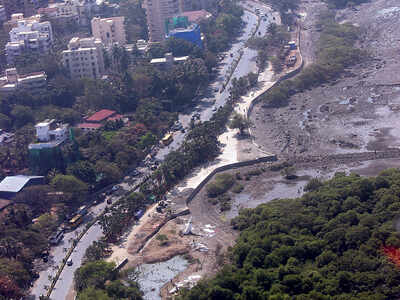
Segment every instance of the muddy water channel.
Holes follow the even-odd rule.
[[[248,187],[245,183],[245,189],[239,194],[235,194],[232,198],[232,208],[225,213],[226,218],[231,219],[237,216],[241,208],[254,208],[261,204],[266,203],[272,200],[276,199],[295,198],[303,195],[305,186],[311,178],[318,178],[324,181],[333,177],[336,172],[344,172],[348,174],[351,172],[366,176],[375,176],[381,171],[391,166],[400,165],[400,160],[394,160],[386,164],[382,161],[378,161],[372,162],[355,163],[350,165],[338,165],[329,167],[313,168],[298,168],[296,171],[297,179],[293,180],[286,180],[280,175],[269,177],[261,175],[257,178],[258,184],[258,188],[254,188],[254,184],[250,183]]]
[[[186,269],[189,263],[181,256],[177,256],[167,261],[158,263],[150,264],[144,264],[140,266],[136,271],[140,272],[138,273],[137,280],[141,289],[144,293],[144,299],[149,300],[161,300],[160,291],[162,286],[174,278],[178,274]]]

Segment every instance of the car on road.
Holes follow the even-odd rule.
[[[111,192],[114,192],[120,189],[120,186],[118,185],[114,185],[111,190],[113,191]]]
[[[214,106],[212,110],[213,112],[217,111],[217,107]]]
[[[72,258],[71,260],[70,258],[67,262],[68,267],[69,266],[72,266],[73,264]]]

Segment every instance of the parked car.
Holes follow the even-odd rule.
[[[107,199],[107,204],[112,204],[112,199],[110,198]]]
[[[72,266],[73,262],[72,259],[69,259],[67,262],[68,267],[69,266]]]
[[[120,189],[120,186],[119,185],[115,185],[112,187],[112,191],[114,192]]]

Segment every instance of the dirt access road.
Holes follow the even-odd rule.
[[[359,47],[368,51],[371,57],[366,59],[363,63],[352,68],[333,84],[323,86],[292,96],[289,106],[277,109],[262,108],[262,102],[254,108],[251,119],[256,128],[252,130],[256,141],[264,150],[278,154],[279,158],[307,155],[316,155],[330,153],[342,153],[371,150],[380,150],[400,146],[400,75],[398,71],[400,67],[400,30],[400,3],[395,0],[370,0],[372,2],[357,6],[355,10],[349,9],[337,11],[338,22],[349,22],[360,27],[361,33]],[[304,17],[301,51],[306,62],[310,63],[315,57],[315,45],[318,34],[314,27],[316,16],[325,8],[324,5],[309,1],[303,4],[301,13]]]

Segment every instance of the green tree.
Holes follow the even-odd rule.
[[[242,135],[243,135],[244,131],[249,127],[251,123],[250,122],[247,118],[240,114],[236,113],[235,113],[229,125],[230,128],[233,129],[239,129],[239,134]]]
[[[11,112],[11,116],[13,117],[15,126],[19,128],[29,123],[34,123],[34,118],[33,111],[28,107],[20,105],[16,105]]]
[[[77,299],[80,300],[112,300],[113,298],[109,296],[108,295],[106,291],[101,289],[96,289],[95,287],[91,286],[90,286],[79,292]]]
[[[114,271],[115,265],[114,263],[110,263],[103,261],[96,261],[92,262],[88,262],[76,270],[74,275],[75,285],[76,288],[79,292],[89,287],[100,288],[104,288],[106,280],[111,280],[115,279],[116,275]]]
[[[71,195],[71,201],[76,202],[80,202],[84,200],[86,195],[88,191],[88,187],[87,184],[73,176],[74,175],[63,175],[59,174],[54,177],[51,181],[51,185],[58,191],[65,192],[63,193]]]

